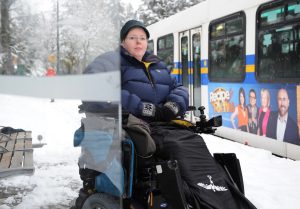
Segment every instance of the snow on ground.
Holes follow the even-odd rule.
[[[42,208],[69,208],[69,205],[76,195],[81,183],[79,176],[77,163],[80,152],[80,148],[73,148],[73,136],[74,130],[79,127],[81,117],[78,113],[78,107],[79,101],[61,100],[56,100],[50,103],[50,99],[39,99],[35,98],[0,95],[0,125],[13,127],[32,131],[33,143],[40,143],[37,139],[37,135],[43,135],[42,143],[47,143],[43,147],[34,149],[33,156],[35,169],[35,173],[31,176],[19,176],[0,179],[0,209],[11,208],[29,209]]]
[[[77,161],[80,154],[80,148],[73,148],[73,133],[79,126],[82,115],[78,114],[78,106],[81,101],[69,100],[62,100],[56,99],[55,102],[50,102],[50,99],[40,99],[27,97],[4,95],[0,95],[0,126],[9,126],[32,131],[33,143],[39,143],[37,136],[42,134],[43,138],[42,143],[48,143],[41,148],[34,148],[34,159],[35,173],[29,177],[24,175],[4,178],[0,179],[0,209],[60,209],[69,208],[72,201],[77,195],[81,184],[78,172]],[[211,153],[221,152],[235,152],[240,161],[244,179],[246,197],[256,205],[258,209],[298,209],[300,205],[300,199],[298,196],[300,193],[300,162],[276,157],[268,151],[247,146],[210,135],[202,134]]]
[[[300,206],[300,200],[298,196],[300,189],[300,183],[299,179],[300,173],[300,161],[295,161],[283,158],[275,157],[272,153],[268,151],[247,146],[239,143],[221,139],[210,135],[202,135],[211,153],[236,153],[237,157],[240,161],[244,181],[245,193],[246,197],[259,209],[298,209]]]

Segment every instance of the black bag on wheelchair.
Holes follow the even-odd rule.
[[[239,189],[244,187],[237,187],[232,180],[232,179],[224,169],[224,164],[222,165],[215,160],[210,153],[202,137],[185,127],[176,125],[160,124],[155,124],[151,126],[151,135],[156,143],[156,156],[165,160],[177,160],[182,180],[182,186],[187,203],[193,207],[191,208],[210,209],[255,209],[255,207],[243,194],[244,191]],[[218,156],[220,161],[221,156]]]

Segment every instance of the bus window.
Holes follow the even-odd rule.
[[[225,35],[225,23],[217,23],[219,24],[215,24],[211,26],[211,38],[215,38]]]
[[[283,21],[284,15],[284,9],[281,5],[280,7],[276,7],[271,9],[268,9],[262,12],[260,16],[260,24],[261,26],[265,26],[275,24]]]
[[[286,3],[280,2],[281,5],[277,5],[273,8],[267,5],[259,8],[257,14],[257,29],[256,52],[256,75],[258,80],[262,82],[284,82],[293,81],[298,82],[300,77],[300,38],[299,34],[300,28],[300,6],[298,1]]]
[[[154,53],[154,41],[153,40],[149,40],[148,42],[148,46],[147,51],[152,54]]]
[[[286,18],[289,19],[295,19],[300,18],[300,4],[299,2],[296,2],[288,4],[287,13],[287,14]]]
[[[237,18],[227,21],[226,26],[226,34],[228,34],[241,33],[243,28],[243,19],[241,18]]]
[[[188,68],[189,68],[188,63],[188,45],[188,38],[189,37],[185,36],[181,38],[181,62],[182,68],[181,66],[182,72],[182,84],[187,87],[188,87],[189,83]]]
[[[209,39],[209,80],[216,82],[242,82],[245,77],[245,15],[243,12],[239,12],[239,13],[226,17],[214,21],[209,25],[210,30]]]
[[[158,38],[157,52],[157,56],[163,60],[167,65],[168,66],[173,67],[173,60],[174,56],[173,52],[174,42],[173,34],[171,34]]]
[[[159,40],[158,38],[158,48],[157,46],[158,50],[159,51],[160,51],[164,49],[165,49],[165,39],[160,38]]]
[[[196,33],[192,35],[192,48],[193,66],[193,77],[194,99],[193,99],[195,108],[196,107],[200,107],[201,103],[201,99],[200,101],[201,95],[201,89],[200,91],[201,83],[200,73],[201,63],[201,53],[200,48],[201,50],[201,44],[200,33]],[[199,116],[199,111],[195,111],[195,115],[198,116]]]

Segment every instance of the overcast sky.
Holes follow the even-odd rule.
[[[38,10],[47,11],[52,9],[51,5],[52,3],[52,1],[50,0],[42,0],[44,1],[36,0],[29,0],[29,1],[31,4],[32,5],[36,8],[38,8]],[[131,3],[134,9],[137,9],[138,7],[142,2],[141,0],[120,0],[126,3]]]

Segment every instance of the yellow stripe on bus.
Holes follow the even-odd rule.
[[[255,72],[255,65],[246,65],[246,72]]]
[[[176,75],[182,74],[181,73],[181,69],[175,68],[174,67],[171,73],[171,74]]]
[[[255,65],[247,65],[246,68],[246,72],[255,72]],[[176,74],[175,75],[181,74],[181,69],[179,69],[175,68],[174,70],[173,68],[172,74]],[[208,74],[208,68],[201,68],[201,74]],[[193,69],[189,69],[188,72],[189,74],[193,74]]]
[[[208,74],[208,68],[201,68],[201,74]]]

